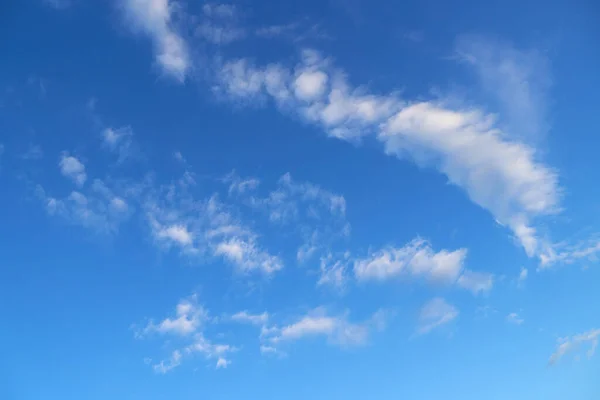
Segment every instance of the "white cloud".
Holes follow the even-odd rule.
[[[520,317],[518,313],[512,312],[513,313],[509,313],[506,318],[506,321],[513,324],[520,325],[524,323],[526,321],[521,317]]]
[[[562,338],[558,340],[558,346],[554,353],[550,356],[549,363],[551,365],[559,361],[562,357],[571,352],[573,352],[583,345],[589,344],[589,348],[587,352],[588,359],[593,356],[598,345],[598,341],[600,337],[600,329],[595,329],[570,337]]]
[[[216,359],[216,368],[226,368],[230,362],[226,357],[237,349],[227,344],[215,344],[204,336],[204,324],[210,320],[208,312],[203,306],[198,303],[196,294],[182,300],[177,304],[174,317],[168,317],[158,323],[151,321],[142,329],[135,332],[136,338],[145,338],[154,333],[162,335],[179,337],[179,341],[187,341],[187,345],[172,352],[170,357],[153,366],[154,370],[159,373],[165,373],[180,365],[184,357],[190,357],[196,354],[200,354],[210,361]],[[170,345],[172,341],[169,337],[165,342],[165,346]]]
[[[598,254],[600,251],[600,240],[596,239],[593,240],[583,241],[574,245],[557,244],[553,245],[547,245],[540,257],[541,261],[540,266],[542,269],[550,267],[557,264],[572,264],[578,261],[584,260],[591,261],[598,261]]]
[[[350,346],[362,345],[366,343],[371,329],[375,328],[379,330],[382,326],[380,317],[383,315],[380,311],[376,312],[373,317],[368,320],[361,323],[353,323],[348,321],[347,317],[347,313],[335,316],[328,315],[325,309],[321,307],[312,311],[295,322],[281,328],[271,329],[265,334],[260,336],[265,337],[273,344],[280,344],[297,340],[309,337],[323,337],[327,338],[329,342],[343,347]]]
[[[222,256],[231,262],[244,272],[249,272],[253,270],[259,270],[266,274],[271,274],[283,268],[283,261],[277,256],[272,255],[264,251],[257,247],[253,240],[234,237],[216,244],[214,251],[216,255]]]
[[[502,132],[493,127],[493,120],[476,110],[453,111],[432,103],[422,102],[405,107],[385,124],[378,138],[384,143],[386,152],[401,157],[407,156],[421,165],[434,165],[448,177],[450,182],[466,190],[472,201],[490,211],[500,222],[509,226],[531,257],[539,251],[534,229],[529,225],[533,216],[547,214],[555,211],[557,202],[557,179],[553,171],[535,162],[535,151],[523,144],[506,140]]]
[[[490,273],[470,271],[466,269],[458,279],[457,284],[461,287],[470,291],[476,295],[480,293],[484,293],[488,292],[492,289],[494,280],[494,276]]]
[[[217,369],[222,368],[227,368],[228,366],[231,362],[225,359],[225,358],[219,357],[221,358],[218,358],[216,366]]]
[[[59,163],[59,166],[62,174],[66,177],[70,179],[77,185],[81,187],[86,182],[87,177],[84,164],[81,161],[65,152],[61,156]]]
[[[171,0],[126,0],[121,5],[131,27],[150,36],[155,45],[156,60],[164,72],[181,82],[185,80],[186,76],[191,64],[189,58],[188,50],[186,42],[177,32],[174,26],[173,19],[174,10],[179,7],[178,2]]]
[[[352,141],[368,134],[376,134],[387,154],[409,159],[422,166],[434,167],[447,176],[450,182],[466,191],[472,201],[490,212],[496,220],[509,227],[529,256],[540,255],[541,246],[533,222],[536,217],[557,212],[560,192],[556,173],[538,161],[539,156],[533,148],[516,140],[514,136],[498,128],[495,117],[475,108],[448,107],[442,100],[405,103],[396,94],[384,95],[370,95],[364,87],[352,88],[343,72],[332,67],[330,61],[322,58],[318,52],[305,49],[300,63],[293,69],[277,64],[270,64],[263,68],[254,66],[248,60],[242,59],[226,62],[219,69],[214,89],[234,100],[245,101],[271,97],[282,112],[292,114],[319,125],[331,136]],[[312,79],[307,91],[297,91],[296,79],[303,73],[323,73],[319,79]]]
[[[303,71],[295,78],[294,85],[294,89],[296,97],[305,101],[309,101],[319,97],[325,92],[328,79],[328,77],[323,71]]]
[[[183,246],[191,245],[193,241],[193,237],[186,227],[182,225],[171,225],[171,226],[159,228],[157,236],[162,239],[167,239],[178,243]]]
[[[330,253],[327,256],[321,257],[320,264],[320,276],[316,286],[329,285],[341,291],[345,289],[348,280],[347,274],[348,266],[350,262],[349,258],[349,254],[347,254],[341,259],[335,259]]]
[[[36,185],[35,194],[43,203],[48,214],[52,216],[57,216],[63,218],[70,223],[82,226],[104,234],[117,232],[119,225],[129,217],[130,211],[128,204],[123,198],[117,195],[110,189],[106,185],[102,180],[94,179],[92,185],[81,191],[73,191],[67,196],[63,198],[56,198],[48,194],[41,185]]]
[[[207,317],[207,313],[202,306],[198,305],[196,295],[182,300],[177,304],[176,309],[175,317],[171,318],[168,317],[161,321],[157,324],[150,320],[147,326],[137,335],[141,337],[154,332],[162,334],[173,334],[181,336],[188,336],[194,334],[200,329],[203,322]]]
[[[181,360],[182,356],[181,352],[178,349],[172,352],[171,356],[168,360],[164,360],[157,364],[153,365],[153,368],[156,373],[164,374],[175,368],[181,364]]]
[[[450,323],[458,317],[459,313],[458,309],[452,305],[448,303],[442,298],[434,298],[426,303],[421,309],[419,317],[417,332],[419,334],[424,334],[428,333],[434,329]]]
[[[433,281],[447,283],[454,283],[458,278],[463,268],[465,258],[467,253],[467,249],[460,249],[453,251],[442,250],[438,252],[434,251],[428,242],[417,238],[401,248],[386,248],[370,254],[368,257],[356,260],[354,264],[354,272],[357,280],[385,280],[406,274],[414,276],[421,276]]]
[[[234,321],[244,323],[249,323],[255,325],[263,325],[267,323],[269,316],[267,312],[263,312],[262,314],[251,314],[244,310],[233,315],[230,317]]]

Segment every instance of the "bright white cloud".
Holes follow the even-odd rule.
[[[448,303],[442,298],[434,298],[423,305],[420,312],[417,331],[418,334],[425,334],[435,329],[451,322],[457,318],[459,314],[458,309],[452,305]]]
[[[520,325],[524,323],[525,321],[518,313],[512,312],[507,315],[506,320],[508,322],[516,325]]]
[[[87,176],[84,164],[80,160],[75,157],[71,156],[65,151],[61,156],[59,163],[59,167],[62,174],[66,177],[72,180],[76,185],[81,187],[86,182]]]
[[[493,119],[475,110],[452,111],[435,104],[425,102],[413,104],[401,110],[385,124],[378,138],[384,143],[386,152],[401,157],[409,157],[421,165],[434,165],[447,175],[450,182],[466,190],[472,201],[493,213],[500,222],[509,226],[531,257],[539,251],[534,229],[529,226],[531,217],[554,212],[557,204],[557,179],[553,171],[535,162],[535,151],[522,144],[505,140],[502,132],[493,127]]]
[[[356,260],[354,264],[354,274],[358,280],[386,280],[404,275],[421,276],[433,281],[447,283],[454,283],[462,271],[467,252],[466,248],[453,251],[442,250],[438,252],[434,251],[429,243],[421,239],[415,239],[403,247],[399,248],[386,248],[370,254],[368,257]]]
[[[458,279],[457,284],[461,287],[470,291],[476,295],[480,293],[487,293],[492,289],[494,280],[494,276],[490,273],[470,271],[466,269]]]
[[[582,346],[589,345],[589,348],[587,352],[587,357],[591,358],[594,354],[597,347],[600,336],[600,329],[595,329],[570,337],[560,338],[558,341],[558,346],[554,353],[551,356],[549,360],[549,364],[552,365],[556,363],[568,353],[576,351]]]
[[[191,65],[186,42],[177,32],[174,26],[173,18],[174,10],[179,7],[178,2],[171,0],[126,0],[121,5],[127,19],[131,28],[150,36],[154,43],[157,62],[165,74],[169,75],[181,82],[185,80],[188,71]]]

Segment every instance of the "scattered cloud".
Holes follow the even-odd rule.
[[[486,293],[490,291],[493,286],[494,278],[493,274],[489,273],[481,272],[475,272],[466,269],[458,279],[457,284],[461,287],[470,291],[476,295],[480,293]]]
[[[224,45],[241,39],[246,36],[245,30],[239,24],[239,12],[234,5],[226,4],[204,4],[202,17],[195,29],[195,34],[210,43],[217,45]]]
[[[381,281],[405,275],[423,277],[434,282],[453,283],[457,280],[463,268],[467,250],[463,249],[452,251],[442,250],[436,253],[427,241],[417,238],[401,248],[386,248],[370,254],[368,257],[356,260],[354,264],[354,274],[358,280],[377,280]]]
[[[344,347],[350,346],[363,345],[367,343],[370,332],[374,329],[380,330],[382,327],[381,320],[384,315],[381,311],[376,313],[369,319],[361,323],[353,323],[348,320],[348,313],[334,316],[329,315],[323,306],[313,310],[293,323],[279,328],[271,329],[267,335],[262,336],[273,345],[278,345],[286,342],[290,342],[311,337],[325,337],[330,343]]]
[[[181,82],[184,81],[191,65],[187,43],[177,31],[174,21],[174,14],[180,7],[176,1],[170,0],[126,0],[120,6],[124,14],[128,27],[132,29],[137,33],[141,33],[150,36],[154,44],[156,61],[164,73]]]
[[[578,350],[582,346],[588,344],[589,348],[587,352],[587,357],[590,358],[593,356],[598,345],[598,341],[600,337],[600,329],[596,329],[569,337],[560,338],[558,341],[558,346],[554,353],[550,356],[549,363],[551,365],[555,364],[563,357],[567,354]]]
[[[209,313],[203,306],[198,303],[197,295],[193,295],[187,298],[180,300],[176,307],[174,317],[168,317],[157,323],[151,320],[143,329],[135,331],[135,336],[140,339],[148,338],[157,334],[161,336],[167,336],[165,346],[171,343],[170,337],[183,338],[187,343],[184,347],[173,350],[169,358],[154,365],[153,369],[158,373],[166,373],[182,364],[182,358],[200,354],[210,361],[216,359],[216,368],[226,368],[230,362],[226,357],[237,349],[227,344],[215,344],[206,338],[204,332],[205,325],[209,320]]]
[[[344,140],[355,141],[368,134],[374,134],[383,145],[386,153],[404,159],[409,159],[422,167],[434,167],[447,176],[451,183],[465,190],[472,201],[490,212],[496,220],[510,228],[529,256],[539,255],[542,247],[532,224],[536,217],[558,212],[559,191],[557,173],[539,162],[539,156],[533,148],[500,129],[495,117],[476,108],[462,107],[450,107],[445,100],[410,102],[403,101],[394,93],[387,95],[369,94],[365,87],[352,88],[344,72],[332,66],[332,62],[313,50],[304,50],[299,64],[294,68],[287,68],[280,64],[271,64],[259,68],[246,59],[230,60],[219,67],[213,90],[218,94],[234,101],[262,100],[271,98],[282,112],[290,113],[320,126],[331,136]]]
[[[247,323],[255,325],[265,325],[268,321],[269,315],[266,311],[261,314],[251,314],[244,310],[240,312],[236,313],[231,316],[231,320],[242,323]]]
[[[110,127],[103,130],[102,134],[102,138],[104,146],[117,155],[119,164],[135,154],[135,147],[133,141],[133,132],[131,128],[127,126],[119,128],[112,128]]]
[[[507,314],[506,321],[508,322],[516,325],[520,325],[524,323],[525,321],[520,315],[514,312]]]
[[[541,261],[540,266],[541,269],[545,269],[557,264],[572,264],[579,261],[590,261],[594,262],[598,261],[598,254],[600,251],[600,240],[596,239],[582,241],[573,245],[569,245],[562,243],[546,246],[544,251],[540,257]]]
[[[417,331],[418,334],[425,334],[430,332],[435,329],[447,324],[458,318],[459,313],[458,309],[452,305],[448,303],[442,298],[437,297],[432,299],[422,306],[419,316]]]
[[[524,285],[526,280],[527,280],[528,274],[528,270],[524,267],[522,267],[519,274],[518,279],[518,284],[519,286],[523,286]]]
[[[43,158],[43,151],[40,145],[30,145],[28,149],[25,153],[21,154],[21,158],[25,160],[38,160],[42,158]]]
[[[69,155],[66,151],[62,153],[59,163],[61,174],[70,179],[79,187],[83,186],[87,178],[84,164],[78,159],[74,157]]]

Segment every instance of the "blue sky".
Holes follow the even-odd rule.
[[[208,3],[179,0],[29,0],[1,6],[0,20],[2,61],[0,68],[0,305],[2,324],[0,397],[8,399],[234,399],[238,398],[293,399],[593,399],[599,396],[600,357],[594,354],[599,340],[600,170],[597,166],[598,130],[594,121],[600,102],[595,94],[600,86],[599,7],[592,1],[403,2],[354,0]]]

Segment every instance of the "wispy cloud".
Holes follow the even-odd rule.
[[[558,346],[554,353],[550,357],[549,362],[550,366],[556,363],[567,354],[576,351],[582,346],[589,345],[589,348],[587,352],[587,357],[590,358],[593,356],[598,345],[598,341],[600,337],[600,329],[595,329],[569,337],[560,338],[558,341]]]
[[[293,323],[284,326],[280,328],[271,329],[267,335],[262,337],[274,346],[280,345],[284,343],[311,337],[325,337],[330,343],[344,347],[349,346],[364,345],[368,340],[370,332],[374,329],[379,330],[386,325],[381,323],[385,318],[385,312],[381,310],[377,312],[369,319],[360,323],[353,323],[348,320],[348,313],[337,315],[329,315],[324,307],[320,307],[313,310]]]
[[[509,313],[506,318],[506,321],[512,324],[519,325],[523,324],[525,321],[518,313],[514,312],[510,313]]]
[[[458,309],[454,306],[448,303],[443,298],[437,297],[432,299],[423,305],[420,311],[418,322],[417,333],[420,334],[426,334],[437,328],[450,323],[458,317],[459,313]]]

